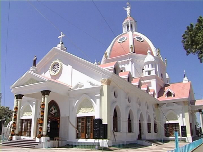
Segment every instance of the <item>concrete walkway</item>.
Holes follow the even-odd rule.
[[[193,152],[203,152],[203,144],[201,144],[198,148],[192,151]]]
[[[111,147],[111,148],[107,150],[103,150],[104,151],[108,151],[123,152],[147,152],[145,151],[152,152],[167,152],[169,150],[173,150],[175,147],[175,142],[173,141],[174,142],[163,143],[165,144],[154,146],[148,146],[142,147],[144,146],[139,146],[127,148],[117,148]],[[102,151],[102,150],[89,149],[71,148],[56,148],[40,149],[22,148],[11,147],[5,146],[0,145],[0,148],[2,152],[31,152],[35,151],[40,152],[50,152],[48,151],[55,152],[60,152],[71,151],[82,152],[86,151],[97,152]],[[180,145],[178,146],[183,146],[187,144],[188,143],[182,142],[178,144]]]

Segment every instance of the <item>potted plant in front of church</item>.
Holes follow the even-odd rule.
[[[18,107],[16,105],[14,108],[14,111],[17,111],[18,109]]]
[[[39,134],[38,133],[37,138],[41,138],[41,134]]]
[[[11,136],[14,136],[15,134],[14,129],[12,129],[11,134]]]
[[[13,118],[14,117],[15,120],[17,118],[17,114],[14,114]]]
[[[13,122],[13,127],[16,127],[16,122]]]
[[[41,111],[41,115],[43,118],[44,114],[44,111]]]
[[[42,117],[40,120],[39,118],[39,123],[42,127],[43,121]]]
[[[13,129],[16,129],[16,122],[13,122],[12,126],[13,124]]]
[[[44,101],[42,104],[41,102],[41,109],[44,109],[45,107]]]
[[[40,133],[42,131],[42,127],[40,125],[39,130]]]

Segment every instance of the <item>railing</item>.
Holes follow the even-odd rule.
[[[193,150],[197,147],[203,143],[203,139],[198,139],[200,140],[197,140],[182,147],[179,147],[179,149],[175,149],[167,152],[189,152]]]

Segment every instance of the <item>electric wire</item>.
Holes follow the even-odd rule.
[[[37,1],[52,12],[57,15],[61,18],[66,21],[73,26],[80,30],[93,39],[97,41],[103,45],[105,46],[105,44],[95,37],[94,37],[85,31],[83,30],[78,26],[74,24],[64,17],[52,9],[46,5],[44,4],[45,3],[39,0],[37,0]]]
[[[41,12],[34,6],[30,0],[28,0],[29,3],[39,14],[53,26],[57,31],[61,32],[61,30],[52,22],[44,15],[41,13],[43,12]],[[81,51],[83,55],[85,55],[89,60],[90,58],[86,55],[88,54],[84,53],[85,52],[81,50],[68,36],[67,37],[70,42],[77,50]]]
[[[56,14],[60,17],[68,22],[77,28],[81,30],[79,27],[73,24],[58,13],[47,6],[45,4],[41,3],[43,5],[51,11]],[[86,53],[77,46],[71,39],[67,37],[74,47],[76,48],[84,55],[89,59],[90,62],[91,60]],[[100,14],[104,20],[105,22],[106,23],[113,34],[115,37],[115,34],[110,26],[106,20],[97,6],[93,0],[92,1],[94,5],[97,9]],[[40,14],[41,15],[49,22],[59,31],[60,31],[59,28],[58,28],[44,15],[32,4],[32,5]],[[136,71],[142,81],[144,81],[142,77],[142,74],[137,70],[139,69],[135,68]],[[90,34],[86,33],[88,32],[82,31],[86,34],[94,39],[96,38],[92,37]],[[126,52],[122,45],[123,44],[120,44],[123,50]],[[99,42],[104,45],[102,42],[96,39]],[[36,1],[40,2],[42,1],[38,0]],[[180,88],[184,89],[183,87]],[[130,1],[128,0],[127,0],[128,2]]]
[[[91,61],[91,57],[90,59],[89,56],[74,43],[71,39],[67,37],[74,47],[80,51],[81,53],[82,51],[82,54],[86,56],[87,59],[88,57],[89,61]],[[106,20],[97,6],[93,0],[92,1],[93,3],[97,9],[104,20],[114,35],[115,37],[115,34]],[[32,5],[44,18],[48,21],[59,31],[60,31],[59,28],[58,28],[47,18],[33,5]],[[62,17],[62,16],[51,9],[47,7],[47,6],[42,3],[42,4],[53,12],[55,13],[62,18],[67,21],[71,24],[69,21]],[[142,74],[140,73],[136,67],[135,68],[135,69],[137,73],[140,77],[141,80],[144,81],[143,77],[142,79]],[[124,48],[122,46],[122,49],[126,52]],[[183,87],[181,87],[181,89],[186,89]],[[81,28],[76,27],[79,29]],[[90,36],[92,35],[87,34]],[[88,33],[86,32],[85,32],[86,34]],[[39,0],[37,1],[40,2]]]
[[[101,16],[102,16],[103,19],[109,28],[112,33],[113,33],[114,37],[116,37],[116,34],[115,34],[110,26],[105,18],[102,14],[101,12],[95,3],[94,0],[92,0],[93,3],[96,8]],[[123,47],[121,43],[119,43],[125,53],[127,53]]]
[[[10,0],[9,0],[8,9],[8,14],[7,21],[8,23],[6,33],[6,41],[5,56],[5,70],[4,68],[5,76],[4,80],[5,78],[4,83],[4,107],[5,105],[6,97],[5,93],[6,94],[5,90],[6,84],[7,70],[7,58],[8,48],[8,44],[9,30],[10,15]]]
[[[35,10],[37,10],[48,21],[50,22],[50,24],[52,24],[52,26],[54,26],[58,31],[61,31],[49,20],[33,4],[31,4],[35,8]],[[101,15],[103,16],[97,7],[97,8]],[[124,90],[118,86],[121,89],[125,92]],[[9,8],[10,8],[10,3],[9,3]],[[75,47],[77,47],[77,45],[74,45]],[[106,22],[109,27],[109,24]],[[8,17],[8,21],[9,21],[9,17]],[[112,30],[110,27],[111,31],[113,32]],[[92,0],[95,5],[94,1]],[[8,31],[7,31],[7,34],[8,34]],[[6,71],[6,68],[5,68],[5,71]],[[167,119],[164,114],[164,116]],[[104,19],[104,20],[107,21]],[[76,48],[79,49],[79,48]],[[116,83],[114,82],[116,84]],[[28,0],[29,1],[29,0]],[[96,5],[95,6],[96,6]],[[8,36],[8,35],[7,35]],[[8,37],[7,37],[8,38]],[[69,39],[70,40],[70,39]],[[6,45],[7,46],[7,45]],[[7,50],[7,49],[6,50]],[[85,53],[84,53],[85,54]],[[137,70],[137,69],[136,69]],[[138,72],[138,71],[137,72]],[[139,74],[140,75],[140,74]],[[163,113],[163,112],[162,112]],[[168,120],[167,121],[168,121]]]
[[[46,20],[57,30],[60,32],[61,32],[58,27],[55,26],[53,22],[52,22],[44,15],[34,6],[30,0],[27,0],[32,7]]]
[[[108,26],[111,31],[114,35],[115,36],[114,32],[113,31],[104,17],[96,5],[93,0],[92,1],[93,3],[102,17]],[[57,13],[46,6],[47,8],[58,15],[65,20],[67,21],[69,20],[67,20]],[[166,119],[168,121],[169,121],[161,109],[159,108],[162,113]],[[135,68],[138,74],[141,76],[141,75],[137,69],[138,68]],[[162,123],[159,123],[161,127],[163,127],[166,132],[165,126],[164,128],[161,124]],[[73,45],[76,47],[79,49],[77,46],[78,45]],[[90,36],[89,34],[85,32],[86,34]],[[126,52],[123,47],[122,47],[125,52]],[[79,29],[76,25],[75,27],[77,27]],[[83,53],[83,54],[87,55],[84,53]],[[40,14],[42,15],[41,12]],[[99,42],[101,43],[100,40]],[[120,88],[119,85],[118,87]],[[142,80],[142,77],[141,78]]]

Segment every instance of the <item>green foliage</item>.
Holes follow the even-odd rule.
[[[187,56],[188,55],[190,54],[194,54],[198,55],[198,59],[200,59],[201,64],[203,61],[203,17],[201,16],[197,19],[197,23],[195,25],[191,24],[188,27],[187,25],[187,30],[185,32],[182,36],[182,40],[183,46],[186,51]]]
[[[0,106],[0,119],[4,119],[5,117],[5,123],[3,124],[7,125],[11,120],[13,111],[9,109],[9,107]]]

